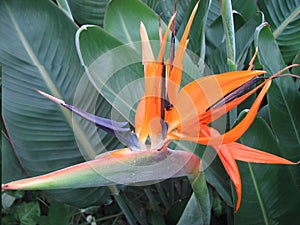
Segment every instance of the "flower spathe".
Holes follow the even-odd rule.
[[[107,159],[116,158],[123,163],[141,157],[141,162],[157,162],[157,156],[170,155],[176,156],[177,162],[185,164],[177,175],[187,175],[192,174],[199,169],[200,161],[194,154],[181,151],[175,151],[167,149],[168,144],[174,140],[183,140],[212,146],[216,151],[235,187],[237,195],[237,201],[235,209],[239,209],[242,197],[242,188],[240,175],[236,160],[259,163],[284,164],[296,164],[288,160],[241,144],[236,142],[246,131],[254,120],[263,99],[276,75],[266,79],[250,91],[239,91],[243,85],[249,84],[258,76],[265,73],[265,71],[257,70],[238,71],[202,77],[194,81],[180,89],[181,83],[184,57],[188,42],[188,35],[199,4],[197,3],[191,15],[174,56],[166,60],[164,58],[169,31],[175,18],[175,13],[171,19],[162,38],[159,54],[155,59],[145,27],[140,23],[140,33],[142,44],[142,62],[144,66],[145,92],[137,108],[135,119],[135,134],[130,135],[133,139],[126,141],[125,137],[121,140],[129,144],[127,148],[100,155],[97,159],[70,167],[51,173],[37,177],[17,181],[2,185],[2,190],[13,189],[42,189],[55,188],[70,187],[74,181],[79,188],[81,182],[95,182],[95,173],[91,169],[90,165],[100,170],[104,170]],[[209,126],[209,124],[228,112],[258,90],[260,92],[246,115],[238,125],[221,135],[216,129]],[[93,116],[63,102],[43,92],[39,91],[42,95],[85,118],[95,123],[103,129],[111,133],[117,128],[119,132],[129,131],[124,128],[124,124]],[[116,167],[124,177],[125,171],[121,171],[123,167],[111,160],[109,167]],[[111,185],[111,183],[106,183],[100,179],[96,185]],[[150,140],[151,146],[146,146],[146,140]],[[68,176],[73,178],[66,184]],[[106,172],[108,177],[115,173]],[[135,182],[145,182],[142,178]],[[82,175],[82,179],[75,179]],[[83,179],[84,173],[88,176]],[[120,182],[124,183],[119,175]]]

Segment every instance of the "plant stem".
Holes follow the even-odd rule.
[[[117,203],[127,220],[129,224],[136,225],[136,222],[134,217],[131,212],[126,203],[123,199],[119,192],[118,188],[115,186],[109,186],[109,188],[111,191],[113,196]]]
[[[226,38],[227,54],[227,63],[229,67],[229,71],[235,71],[237,70],[236,59],[235,36],[234,29],[233,14],[231,2],[231,0],[220,0],[221,10],[224,29]],[[237,109],[235,108],[229,112],[229,123],[231,128],[232,128],[237,117]]]

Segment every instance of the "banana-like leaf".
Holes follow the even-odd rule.
[[[258,1],[259,8],[261,9],[264,14],[266,20],[270,25],[283,57],[286,64],[290,64],[300,48],[300,32],[299,28],[300,24],[300,0],[284,0],[286,1],[278,0],[266,0],[264,1]]]
[[[154,183],[162,180],[174,177],[189,176],[192,180],[199,171],[200,163],[199,158],[195,155],[186,151],[164,149],[159,151],[155,150],[147,151],[148,150],[135,152],[127,148],[113,151],[99,155],[96,159],[69,167],[47,174],[35,177],[17,181],[2,185],[2,190],[12,190],[16,189],[21,190],[39,190],[52,189],[75,188],[107,186],[115,184],[138,185]]]
[[[195,193],[193,193],[190,198],[178,222],[177,221],[177,225],[184,225],[188,224],[193,225],[202,225],[202,218],[200,212],[199,214],[200,210],[201,212],[199,203],[195,195]]]
[[[300,118],[299,110],[300,112],[300,95],[295,83],[291,77],[283,77],[274,81],[268,93],[268,104],[270,112],[270,116],[271,124],[275,134],[278,139],[281,152],[284,157],[294,161],[300,160],[300,128],[299,124]],[[260,26],[255,37],[255,41],[259,51],[259,58],[264,70],[268,72],[269,76],[279,71],[285,67],[278,45],[271,32],[269,26]],[[300,186],[300,167],[289,167],[290,171],[293,173],[294,179],[299,188]]]
[[[1,157],[2,161],[1,166],[2,166],[1,170],[2,174],[2,183],[6,183],[12,180],[16,180],[25,178],[27,176],[25,172],[21,166],[15,154],[12,146],[8,138],[5,134],[2,133]]]
[[[299,191],[289,171],[289,167],[295,167],[297,166],[275,165],[267,165],[251,163],[243,163],[241,162],[238,164],[242,178],[243,197],[240,209],[235,215],[235,220],[237,225],[244,225],[257,224],[261,225],[286,224],[298,224],[300,198]],[[260,118],[256,118],[253,124],[241,139],[242,143],[255,148],[263,150],[276,155],[281,155],[276,139],[266,122]]]
[[[154,2],[157,3],[154,5],[150,3],[152,3],[151,1],[143,0],[147,5],[155,11],[166,24],[168,23],[174,12],[174,5],[176,1],[176,26],[175,30],[179,37],[182,35],[184,28],[193,8],[194,8],[196,1],[196,0],[177,1],[173,0],[167,1],[158,1]],[[181,30],[183,31],[178,31]]]
[[[86,121],[80,120],[67,111],[56,105],[37,93],[34,89],[40,89],[79,107],[84,105],[83,109],[91,109],[92,114],[96,109],[101,112],[101,116],[106,117],[110,112],[109,104],[99,97],[98,93],[92,89],[88,80],[81,77],[84,71],[80,64],[75,47],[74,38],[77,27],[69,18],[50,1],[27,0],[23,1],[1,1],[0,6],[1,34],[0,53],[0,59],[3,66],[3,88],[2,111],[7,130],[17,155],[30,176],[46,173],[84,161],[83,155],[87,160],[92,158],[106,148],[112,149],[116,147],[116,142],[100,143],[99,139],[108,137],[102,133],[98,137],[96,128]],[[109,191],[105,188],[100,189],[68,190],[53,192],[54,197],[68,203],[82,207],[96,203],[106,202],[109,198]],[[93,94],[89,99],[88,94]]]
[[[57,4],[62,11],[65,12],[66,16],[67,14],[72,21],[73,19],[72,13],[71,11],[67,0],[57,0]]]
[[[72,14],[77,23],[82,24],[80,25],[87,24],[91,24],[96,25],[103,26],[103,23],[105,12],[109,2],[109,0],[100,0],[102,1],[94,0],[68,0],[69,5],[72,12]]]
[[[137,0],[112,0],[109,5],[104,19],[104,29],[108,31],[124,43],[132,43],[140,40],[140,35],[139,31],[140,23],[142,21],[147,29],[150,40],[159,40],[158,29],[159,25],[159,21],[158,17],[152,9],[151,9],[145,4]]]

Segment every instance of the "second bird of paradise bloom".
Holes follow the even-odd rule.
[[[240,208],[242,196],[242,182],[236,160],[255,163],[280,164],[297,164],[272,154],[246,146],[236,142],[246,131],[253,121],[259,109],[260,105],[274,78],[282,71],[268,78],[251,90],[245,91],[259,80],[258,76],[265,73],[264,71],[250,69],[243,71],[238,71],[202,77],[188,84],[180,90],[183,66],[183,61],[188,42],[188,36],[198,5],[196,4],[185,29],[176,52],[174,52],[174,42],[171,43],[170,58],[165,61],[164,55],[169,32],[175,18],[174,14],[167,27],[164,35],[160,35],[160,50],[157,58],[155,59],[146,30],[142,22],[140,26],[140,33],[142,44],[142,61],[144,66],[145,86],[145,92],[137,108],[135,120],[135,132],[130,132],[130,138],[126,138],[119,133],[128,131],[123,124],[89,114],[83,111],[41,91],[39,93],[99,126],[112,134],[118,131],[117,137],[129,147],[100,155],[94,160],[69,167],[55,172],[2,185],[2,190],[17,189],[45,189],[71,187],[81,182],[89,183],[80,186],[110,185],[110,182],[96,182],[95,174],[91,174],[89,170],[92,167],[101,170],[106,166],[119,168],[114,159],[125,162],[135,160],[140,157],[142,163],[148,163],[157,162],[158,158],[172,155],[176,162],[185,162],[181,170],[171,177],[195,174],[200,170],[200,160],[194,153],[168,149],[168,144],[174,140],[184,140],[214,147],[217,153],[235,187],[237,196],[236,211]],[[238,105],[259,89],[260,92],[245,117],[234,128],[222,134],[208,125]],[[135,181],[122,179],[117,175],[113,183],[125,183],[129,184]],[[147,178],[137,178],[136,182],[147,181]],[[156,180],[168,177],[161,177],[157,173]],[[173,26],[172,38],[174,41],[174,24]]]

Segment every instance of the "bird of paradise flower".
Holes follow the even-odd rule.
[[[199,78],[180,89],[183,66],[183,61],[188,42],[188,36],[198,5],[196,4],[185,29],[176,52],[174,52],[174,42],[172,41],[170,58],[165,62],[164,57],[169,31],[175,19],[175,13],[171,18],[164,35],[160,37],[161,41],[160,50],[157,59],[155,59],[145,27],[141,22],[140,33],[142,44],[142,61],[144,66],[145,86],[145,92],[137,108],[135,119],[135,132],[130,132],[129,138],[121,134],[129,130],[125,127],[126,123],[118,122],[95,116],[81,110],[39,90],[38,92],[58,104],[67,108],[82,117],[94,123],[101,128],[110,133],[117,136],[128,147],[99,155],[96,159],[44,175],[12,182],[2,185],[2,190],[8,190],[21,189],[26,190],[77,187],[104,186],[116,183],[130,184],[181,176],[194,176],[200,171],[200,159],[192,153],[178,150],[172,150],[167,147],[172,140],[184,140],[214,147],[235,187],[237,200],[235,208],[236,212],[240,207],[242,195],[242,182],[236,160],[247,162],[275,164],[297,164],[283,158],[235,142],[246,132],[253,121],[259,109],[261,103],[271,84],[273,79],[284,71],[280,71],[269,78],[264,78],[262,82],[250,91],[245,91],[260,80],[258,76],[266,72],[259,70],[251,70],[251,65],[248,70],[231,72]],[[208,125],[238,105],[261,88],[261,90],[245,117],[234,128],[222,134]],[[145,173],[138,171],[134,179],[122,176],[133,171],[124,170],[124,164],[118,163],[139,163],[148,165],[162,161],[167,157],[172,157],[174,163],[183,163],[180,170],[172,174],[157,174],[149,176]],[[173,30],[171,39],[175,40]]]

